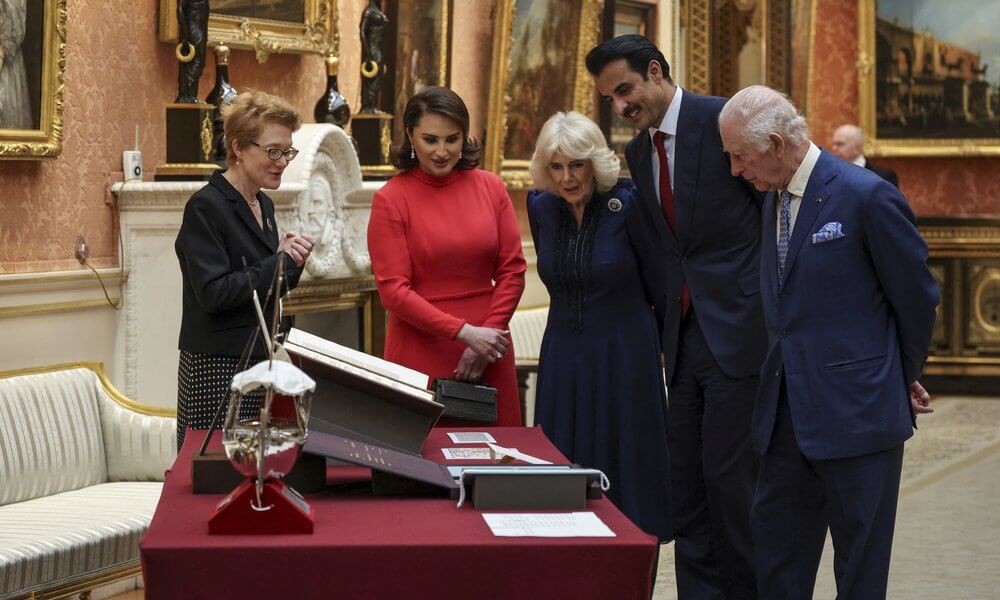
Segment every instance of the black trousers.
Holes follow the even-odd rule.
[[[682,325],[674,380],[668,391],[668,435],[671,459],[671,495],[675,536],[675,566],[679,599],[740,599],[757,597],[754,553],[750,525],[750,515],[757,475],[757,457],[752,448],[750,433],[752,412],[759,378],[732,379],[725,375],[713,357],[692,311]]]
[[[888,575],[903,457],[903,445],[871,454],[830,460],[810,460],[803,455],[796,440],[785,391],[782,385],[774,431],[767,451],[761,459],[760,473],[752,514],[752,525],[756,547],[760,594],[764,598],[811,598],[828,528],[833,540],[837,597],[844,600],[882,599],[886,597]]]

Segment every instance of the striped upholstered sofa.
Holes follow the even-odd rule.
[[[140,572],[138,544],[147,528],[160,495],[164,471],[172,463],[175,453],[175,421],[172,410],[140,406],[121,395],[110,383],[98,363],[79,363],[0,374],[0,598],[60,598],[137,576]]]

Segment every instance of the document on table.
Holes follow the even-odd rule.
[[[453,443],[496,443],[496,439],[490,434],[486,432],[450,432],[447,434]]]
[[[464,448],[441,448],[442,452],[447,460],[492,460],[504,455],[502,454],[499,456],[489,448],[477,447],[470,448],[465,446]]]
[[[491,513],[482,515],[494,535],[500,537],[616,537],[615,533],[611,530],[592,512],[574,512],[572,513]]]

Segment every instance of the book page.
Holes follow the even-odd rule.
[[[288,335],[287,341],[299,346],[362,369],[373,372],[417,388],[426,390],[429,382],[429,376],[423,373],[336,343],[298,329],[292,328]]]

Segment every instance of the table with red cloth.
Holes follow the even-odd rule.
[[[482,517],[482,511],[446,498],[381,498],[358,492],[340,493],[337,486],[305,497],[314,509],[315,527],[313,535],[208,535],[208,519],[222,495],[195,495],[192,490],[191,460],[204,438],[203,432],[190,432],[172,468],[167,471],[162,494],[148,531],[140,545],[146,598],[152,600],[183,598],[477,598],[648,598],[657,549],[656,540],[639,530],[605,497],[586,504],[617,536],[601,538],[495,538]],[[567,463],[539,428],[490,428],[498,444],[561,464]],[[477,429],[434,429],[423,446],[423,457],[444,463],[443,447],[474,447],[478,445],[451,443],[445,431],[473,431]],[[369,476],[366,470],[350,467],[330,467],[327,480]],[[568,512],[572,511],[485,511],[490,512]],[[221,447],[214,437],[212,446]]]

